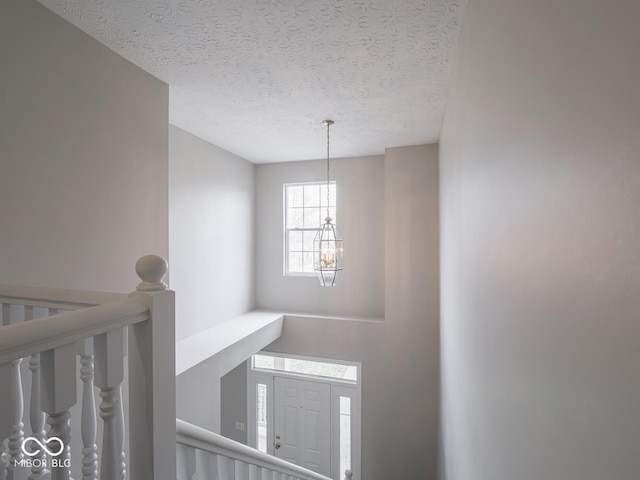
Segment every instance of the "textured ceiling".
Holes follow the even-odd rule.
[[[255,163],[323,158],[326,154],[326,127],[321,123],[326,117],[336,121],[331,131],[331,157],[341,157],[380,154],[388,147],[430,143],[438,140],[463,8],[467,0],[68,0],[39,0],[42,4],[132,62],[170,85],[170,119],[171,123]]]

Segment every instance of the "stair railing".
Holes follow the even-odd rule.
[[[330,478],[245,445],[178,419],[176,419],[176,428],[177,480],[215,480],[232,478],[238,480],[331,480]]]
[[[76,357],[80,359],[80,378],[83,393],[80,426],[82,441],[82,479],[89,480],[162,479],[173,479],[175,470],[175,388],[174,295],[161,280],[167,272],[166,260],[150,254],[137,262],[136,271],[142,281],[130,296],[26,287],[0,286],[0,301],[2,305],[2,325],[0,329],[0,385],[3,391],[0,397],[0,480],[18,480],[37,479],[67,480],[71,478],[70,425],[70,408],[76,404]],[[125,343],[128,347],[127,357],[129,386],[129,459],[124,456],[125,430],[121,387],[124,379]],[[29,435],[24,432],[24,405],[21,363],[24,358],[29,358],[31,394],[29,404]],[[99,414],[103,421],[102,450],[99,462],[96,445],[96,414],[93,386],[98,388],[100,397]],[[45,435],[45,418],[50,430]]]

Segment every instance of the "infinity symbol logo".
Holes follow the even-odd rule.
[[[41,451],[39,449],[33,452],[27,451],[26,446],[29,441],[32,441],[38,444],[45,452],[54,457],[60,455],[64,449],[64,445],[61,439],[54,437],[48,438],[43,445],[37,438],[33,437],[28,437],[23,440],[22,446],[22,450],[25,455],[29,456],[33,456],[37,455]],[[52,442],[59,444],[59,451],[55,452],[48,449],[47,445]]]

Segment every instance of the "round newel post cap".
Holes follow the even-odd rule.
[[[136,262],[135,269],[137,274],[142,281],[137,287],[137,291],[159,291],[168,289],[166,283],[162,280],[168,270],[168,263],[163,257],[156,255],[145,255]]]
[[[345,480],[349,480],[352,479],[352,475],[353,475],[351,470],[347,469],[345,472]]]

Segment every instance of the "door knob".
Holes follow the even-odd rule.
[[[279,443],[275,443],[274,447],[276,448],[274,449],[279,449],[281,446],[282,445],[278,442]]]

